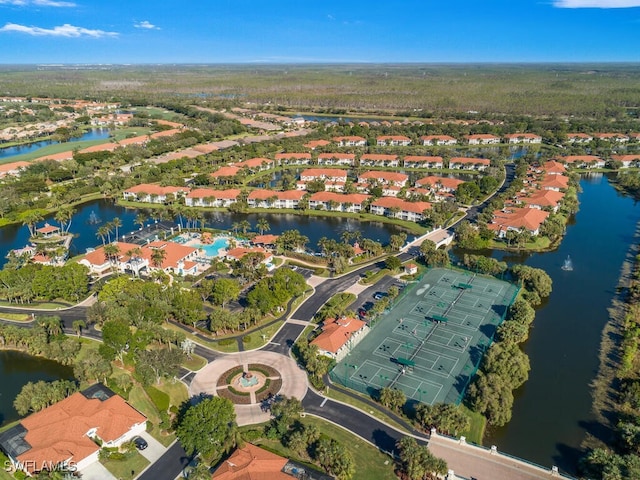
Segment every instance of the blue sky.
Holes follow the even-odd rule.
[[[0,0],[0,63],[257,63],[344,62],[536,62],[640,61],[640,0],[270,0]]]

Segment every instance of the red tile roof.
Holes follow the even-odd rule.
[[[370,198],[370,195],[364,194],[345,194],[333,192],[325,191],[317,192],[311,195],[309,199],[311,201],[316,201],[325,202],[334,201],[338,203],[345,203],[360,204],[369,198]]]
[[[253,158],[240,162],[235,163],[233,167],[237,167],[256,168],[261,167],[265,165],[271,165],[274,163],[273,160],[267,158],[257,157],[258,158]]]
[[[122,397],[115,395],[103,401],[96,399],[88,399],[79,391],[65,399],[45,409],[31,415],[20,421],[27,431],[25,439],[32,448],[17,457],[19,461],[29,461],[26,466],[36,464],[41,466],[45,462],[63,462],[70,458],[77,463],[99,450],[98,446],[85,434],[95,428],[97,436],[106,442],[117,440],[134,426],[146,421],[146,417],[125,402]]]
[[[442,187],[454,190],[461,184],[465,181],[453,178],[434,176],[428,176],[416,181],[416,186],[434,186],[434,188],[438,184],[442,185]]]
[[[365,326],[366,323],[356,318],[348,317],[349,318],[332,319],[328,319],[323,322],[322,333],[315,338],[310,344],[317,345],[319,349],[336,354],[340,348],[345,345],[351,336]]]
[[[431,140],[452,141],[457,139],[447,135],[427,135],[425,136],[421,136],[420,139],[424,141],[433,141]]]
[[[409,155],[404,157],[404,162],[407,163],[407,162],[412,163],[410,162],[422,163],[426,162],[431,163],[442,163],[444,159],[440,156],[415,156]]]
[[[0,175],[8,173],[13,171],[17,171],[24,168],[28,167],[31,163],[23,161],[19,161],[17,162],[13,162],[0,165]]]
[[[551,160],[546,162],[540,167],[547,173],[551,173],[552,174],[557,173],[561,174],[566,172],[566,168],[562,163],[555,161]]]
[[[564,197],[564,193],[558,191],[550,190],[540,190],[535,192],[529,196],[520,198],[521,202],[527,205],[537,205],[543,207],[556,207],[562,199]]]
[[[427,202],[410,202],[394,197],[381,197],[373,202],[371,205],[384,208],[400,208],[401,211],[405,211],[410,212],[421,214],[426,210],[431,208],[431,203]]]
[[[240,168],[235,166],[223,166],[214,172],[210,174],[210,176],[215,178],[222,177],[232,177],[236,175],[237,175],[240,170]]]
[[[371,180],[379,180],[388,183],[392,182],[397,183],[406,182],[409,176],[404,174],[395,172],[375,171],[369,171],[365,172],[358,177],[358,181],[365,183]]]
[[[574,163],[578,162],[585,163],[593,163],[600,162],[601,158],[597,156],[591,155],[572,155],[568,156],[560,157],[560,159],[566,163]]]
[[[543,188],[552,188],[567,189],[569,182],[569,178],[563,175],[545,175],[540,185]]]
[[[255,446],[251,444],[247,443],[242,449],[238,449],[225,461],[216,469],[212,476],[212,480],[292,480],[293,477],[281,471],[289,460]]]
[[[279,235],[267,234],[263,234],[265,235],[257,235],[251,239],[251,242],[255,245],[261,244],[264,245],[274,245],[279,237]]]
[[[377,140],[380,141],[394,140],[397,141],[410,141],[410,138],[405,136],[399,135],[383,135],[377,137]]]
[[[241,192],[239,189],[232,189],[220,190],[205,188],[200,188],[190,191],[186,196],[186,198],[205,198],[210,197],[218,199],[237,199]]]
[[[531,133],[514,133],[512,134],[505,134],[504,137],[508,139],[518,139],[522,138],[535,139],[541,139],[542,137],[538,135]]]
[[[519,229],[524,228],[530,231],[536,231],[549,216],[548,212],[534,208],[514,208],[507,211],[495,211],[492,222],[487,226],[492,230],[498,230],[509,227]]]
[[[366,141],[366,139],[362,137],[358,136],[339,136],[337,137],[333,137],[333,140],[337,142],[348,141],[357,142],[362,141]]]
[[[363,160],[384,161],[394,161],[398,160],[398,156],[396,155],[384,154],[365,154],[361,156],[361,161]]]
[[[496,136],[491,134],[472,134],[470,135],[465,135],[465,138],[469,139],[488,140],[495,140],[493,139],[499,140],[499,137]]]
[[[319,139],[321,140],[313,140],[303,145],[307,148],[313,149],[318,147],[322,147],[330,144],[332,142],[325,140]]]

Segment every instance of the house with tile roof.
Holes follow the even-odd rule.
[[[309,165],[312,161],[312,157],[310,153],[279,153],[275,155],[276,162],[280,165]]]
[[[305,147],[311,150],[316,150],[314,149],[324,147],[326,146],[331,144],[332,143],[327,140],[319,139],[321,140],[314,140],[310,141],[303,145]]]
[[[291,480],[298,477],[293,474],[294,469],[289,469],[290,474],[285,471],[289,460],[285,458],[253,445],[247,442],[244,447],[236,449],[233,454],[219,465],[212,475],[212,480]]]
[[[403,158],[403,164],[405,168],[443,168],[443,158],[440,156],[426,156],[412,155],[408,155]]]
[[[428,176],[416,181],[415,186],[419,188],[423,188],[427,190],[427,192],[439,196],[447,196],[443,194],[453,194],[464,181],[454,178],[435,176]]]
[[[538,135],[530,133],[515,133],[511,134],[505,134],[504,137],[506,143],[511,144],[538,144],[542,143],[542,137]]]
[[[424,136],[419,137],[423,146],[449,146],[457,144],[457,140],[451,136],[445,135],[428,135]]]
[[[236,166],[223,166],[218,169],[210,174],[210,177],[217,179],[235,177],[240,172],[241,168]]]
[[[621,168],[638,168],[640,165],[640,154],[628,154],[624,155],[611,155],[611,159],[615,161],[619,161],[621,164]]]
[[[125,190],[123,193],[124,200],[127,200],[150,203],[162,203],[166,202],[169,195],[173,196],[175,198],[180,195],[186,194],[190,191],[190,187],[161,186],[157,184],[140,184]]]
[[[491,164],[490,160],[481,158],[458,157],[450,158],[449,165],[449,169],[455,169],[472,170],[483,171],[487,169]]]
[[[467,141],[469,145],[483,145],[500,144],[500,137],[490,134],[471,134],[464,137]]]
[[[358,136],[338,136],[331,139],[340,146],[361,147],[366,146],[367,142],[365,138]]]
[[[630,140],[629,136],[621,133],[593,133],[593,137],[600,140],[617,143],[625,143]]]
[[[567,133],[566,135],[568,144],[569,143],[587,143],[592,141],[593,140],[593,136],[583,133]]]
[[[509,208],[507,209],[494,211],[492,221],[487,226],[488,229],[494,231],[499,238],[504,238],[509,230],[516,231],[525,230],[534,236],[538,236],[540,227],[549,216],[549,212],[535,208]]]
[[[104,447],[117,447],[146,431],[146,417],[127,403],[124,399],[103,385],[97,383],[21,420],[20,423],[0,434],[0,447],[12,461],[30,475],[55,466],[74,467],[81,471],[98,460],[99,447],[97,441],[101,442]]]
[[[367,184],[375,184],[396,186],[401,187],[405,186],[408,180],[408,175],[396,172],[378,171],[367,171],[358,176],[358,183]]]
[[[227,261],[237,261],[241,260],[244,256],[250,253],[261,253],[264,257],[261,263],[265,264],[269,264],[274,256],[269,252],[263,248],[259,247],[252,247],[248,248],[244,247],[238,247],[227,250],[225,257]]]
[[[185,206],[212,207],[227,207],[237,202],[238,197],[242,192],[238,189],[231,189],[219,190],[207,188],[197,188],[190,191],[185,197]]]
[[[559,158],[560,161],[571,167],[576,168],[582,168],[586,169],[597,168],[604,168],[606,163],[603,159],[597,156],[593,155],[571,155],[565,156]]]
[[[546,190],[562,191],[568,188],[569,184],[569,179],[567,176],[554,174],[548,174],[543,176],[542,180],[539,183],[539,188]]]
[[[335,182],[346,182],[347,178],[347,171],[340,169],[314,168],[309,168],[311,169],[306,169],[300,173],[300,180],[304,182],[308,182],[318,180],[330,181]]]
[[[544,172],[549,175],[564,175],[567,170],[564,164],[553,160],[549,160],[540,166],[539,170]]]
[[[377,146],[409,146],[411,143],[411,138],[401,135],[385,135],[377,137]]]
[[[246,168],[252,172],[256,172],[268,170],[274,167],[275,165],[274,161],[270,159],[261,157],[256,157],[244,161],[238,162],[233,165],[235,167],[242,168]]]
[[[319,166],[351,166],[355,165],[356,159],[355,154],[349,153],[341,153],[320,153],[318,156],[318,160],[317,162]]]
[[[565,194],[563,192],[552,190],[536,190],[530,194],[518,197],[519,202],[530,208],[542,209],[549,210],[556,213]]]
[[[363,154],[360,158],[360,165],[364,167],[399,167],[399,160],[397,155],[383,154]]]
[[[345,194],[327,191],[312,194],[309,198],[309,209],[317,209],[335,211],[349,212],[353,213],[362,211],[365,203],[371,196],[366,194],[357,193],[351,194]]]
[[[416,222],[421,221],[424,217],[423,212],[431,208],[431,203],[427,202],[410,202],[389,196],[390,197],[382,197],[374,201],[370,207],[370,212],[374,214]]]
[[[356,318],[343,316],[342,317],[325,319],[322,324],[321,328],[322,332],[309,343],[312,345],[317,345],[319,353],[336,360],[338,362],[344,358],[350,350],[358,344],[366,335],[369,331],[369,328],[365,322]]]
[[[299,203],[307,192],[300,190],[276,191],[264,189],[257,189],[250,192],[247,197],[247,203],[250,208],[279,208],[294,209],[298,207]]]

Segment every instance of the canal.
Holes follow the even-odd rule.
[[[61,379],[73,380],[73,367],[64,366],[56,362],[42,358],[29,355],[18,351],[0,350],[0,370],[2,374],[2,385],[0,393],[0,426],[20,418],[13,406],[13,401],[25,384],[29,382],[50,381]]]
[[[595,174],[581,179],[580,210],[568,227],[566,236],[556,251],[537,254],[517,255],[494,251],[482,252],[510,263],[522,263],[545,270],[553,280],[552,296],[538,309],[529,339],[522,349],[530,356],[531,370],[528,382],[516,392],[512,420],[506,427],[489,429],[485,438],[485,446],[496,445],[499,450],[533,461],[547,467],[554,465],[567,472],[575,473],[577,462],[582,454],[579,447],[586,434],[594,432],[597,422],[593,413],[590,383],[597,373],[601,333],[608,319],[608,311],[615,291],[623,261],[634,239],[636,226],[640,220],[640,210],[632,198],[619,194],[602,174]],[[574,271],[565,271],[560,268],[569,254],[573,263]],[[458,256],[464,252],[453,250]]]

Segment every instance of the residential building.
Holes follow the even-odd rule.
[[[344,358],[350,350],[358,344],[366,335],[369,331],[369,328],[365,322],[353,317],[343,316],[337,319],[333,318],[324,320],[322,324],[322,332],[314,339],[309,344],[316,345],[319,353],[334,359],[338,362]]]
[[[532,208],[550,210],[556,213],[565,194],[559,191],[547,189],[542,190],[537,190],[529,195],[518,197],[518,201],[526,206]]]
[[[500,138],[494,135],[490,134],[473,134],[471,135],[467,135],[464,137],[467,141],[469,145],[481,145],[500,144]]]
[[[246,168],[252,172],[257,172],[271,169],[275,166],[274,161],[267,158],[258,157],[256,158],[252,158],[244,161],[238,162],[233,165],[235,167],[242,168]]]
[[[240,172],[241,168],[236,166],[223,166],[218,169],[209,175],[215,179],[234,177]]]
[[[611,158],[612,160],[621,162],[623,168],[638,168],[640,165],[640,154],[628,154],[626,155],[612,155]]]
[[[305,191],[297,190],[277,191],[262,189],[257,189],[250,192],[247,199],[248,206],[254,208],[278,208],[295,209],[306,193]]]
[[[486,226],[491,230],[500,238],[505,238],[507,231],[514,231],[527,230],[531,235],[538,236],[540,227],[549,216],[549,212],[535,208],[511,208],[507,209],[494,211],[492,222]]]
[[[413,275],[417,273],[418,271],[418,266],[414,263],[409,263],[408,265],[407,263],[404,267],[405,274],[409,275]]]
[[[574,168],[604,168],[606,163],[604,160],[597,156],[591,155],[571,155],[569,156],[560,157],[560,161]]]
[[[600,140],[618,143],[625,143],[630,140],[629,136],[619,133],[593,133],[593,137]]]
[[[361,147],[366,146],[367,142],[365,138],[358,136],[340,136],[336,137],[333,137],[333,141],[337,143],[340,146]]]
[[[457,140],[451,136],[445,135],[428,135],[424,136],[421,136],[420,139],[425,147],[426,146],[434,145],[437,146],[449,146],[457,144]]]
[[[363,210],[365,202],[370,198],[370,195],[362,194],[358,193],[354,194],[344,194],[326,191],[312,194],[309,198],[309,209],[319,209],[331,211],[338,211],[355,213]]]
[[[211,477],[212,480],[291,480],[298,477],[289,474],[284,471],[289,460],[285,458],[253,445],[247,442],[244,447],[236,449],[233,454],[219,465]]]
[[[405,186],[408,180],[408,176],[402,173],[382,171],[369,171],[361,174],[358,178],[358,182],[364,184],[375,184],[395,186],[401,187]]]
[[[127,200],[150,203],[165,203],[169,198],[174,199],[181,195],[188,193],[190,191],[189,187],[162,186],[155,184],[140,184],[125,190],[123,193],[124,200]]]
[[[587,143],[592,141],[593,140],[593,136],[583,133],[567,133],[566,135],[568,144],[569,143]]]
[[[549,190],[559,191],[567,189],[569,185],[569,178],[563,175],[553,174],[547,174],[543,176],[542,180],[539,184],[540,189]]]
[[[431,208],[431,204],[428,202],[410,202],[389,196],[390,197],[383,197],[376,200],[371,204],[370,209],[371,213],[415,222],[420,221],[424,218],[423,212],[426,210]]]
[[[504,135],[505,143],[514,144],[538,144],[542,143],[542,137],[538,135],[530,133],[516,133],[512,134],[508,134]]]
[[[198,188],[190,191],[185,197],[185,206],[212,207],[227,207],[237,202],[238,197],[242,192],[238,189],[232,189],[218,190],[207,188]]]
[[[443,158],[440,156],[413,156],[409,155],[404,157],[403,162],[405,168],[443,168]]]
[[[491,164],[490,160],[481,158],[458,157],[450,158],[449,165],[449,169],[457,169],[472,170],[483,171],[487,169]]]
[[[539,169],[549,175],[562,175],[567,172],[565,165],[559,162],[551,160],[544,163]]]
[[[347,178],[347,171],[342,169],[310,168],[311,169],[306,169],[300,173],[300,180],[304,182],[308,182],[318,180],[322,180],[336,182],[346,182]]]
[[[250,240],[251,244],[255,246],[267,247],[271,247],[275,246],[278,239],[280,235],[266,234],[257,235]]]
[[[428,176],[416,181],[415,186],[420,188],[424,188],[435,194],[450,193],[454,193],[457,189],[464,181],[454,178],[435,176]]]
[[[411,144],[411,139],[408,137],[400,135],[386,135],[382,136],[377,136],[377,146],[407,146]]]
[[[57,466],[74,466],[80,471],[97,461],[101,447],[117,447],[146,431],[146,417],[127,403],[124,399],[103,385],[97,384],[74,394],[50,406],[23,419],[16,425],[0,434],[0,447],[12,461],[30,475]]]
[[[225,257],[227,261],[237,261],[241,260],[244,256],[250,253],[259,253],[263,255],[264,259],[260,262],[266,265],[270,263],[273,258],[273,255],[269,252],[262,248],[258,247],[244,248],[246,247],[238,247],[227,250]]]
[[[363,154],[360,158],[360,165],[368,167],[399,167],[399,160],[397,155],[381,154]]]
[[[304,146],[309,149],[314,150],[318,148],[324,147],[331,144],[332,143],[326,140],[321,139],[319,140],[314,140],[307,142]]]
[[[349,153],[322,153],[318,155],[318,166],[351,166],[355,165],[355,154]]]
[[[280,153],[275,155],[275,159],[279,165],[306,165],[311,164],[312,158],[310,153]]]

